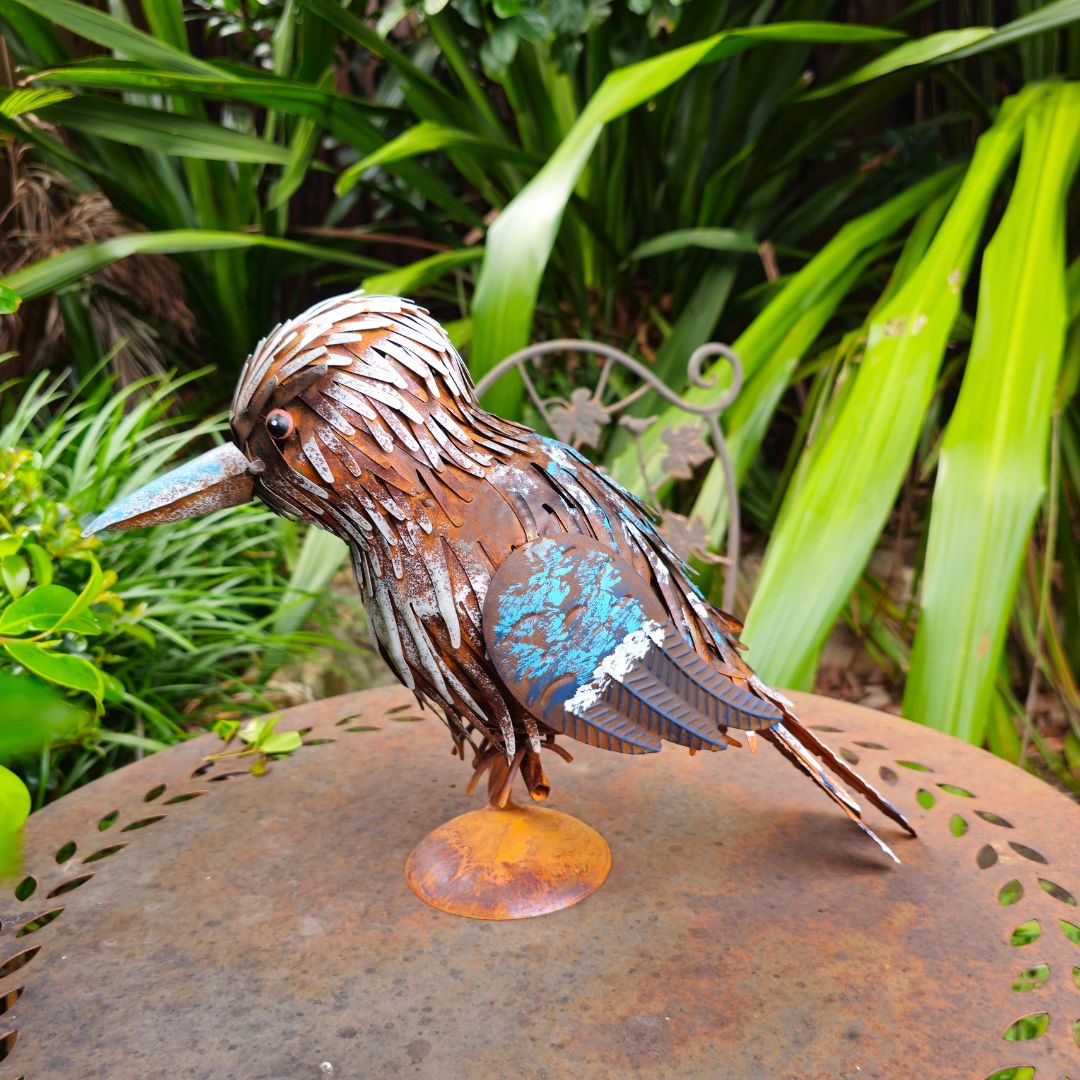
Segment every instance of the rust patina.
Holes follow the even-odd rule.
[[[777,757],[760,754],[618,756],[581,746],[572,767],[554,766],[557,806],[593,824],[609,841],[614,862],[605,887],[567,911],[520,922],[482,922],[451,917],[412,899],[401,863],[420,836],[471,805],[439,722],[418,715],[404,689],[355,694],[285,712],[281,727],[307,729],[306,746],[258,779],[229,762],[205,763],[218,744],[209,737],[163,752],[74,792],[30,819],[25,867],[37,886],[21,903],[6,889],[0,902],[0,1034],[12,1051],[0,1065],[0,1080],[144,1080],[151,1075],[225,1080],[416,1077],[639,1078],[983,1078],[1009,1066],[1035,1066],[1037,1079],[1080,1075],[1073,1023],[1080,1017],[1080,913],[1080,808],[1038,779],[945,735],[849,705],[795,694],[798,711],[881,785],[919,828],[919,840],[885,829],[905,865],[891,867]],[[1048,1013],[1046,1032],[1025,1042],[1003,1038],[1019,1016]]]

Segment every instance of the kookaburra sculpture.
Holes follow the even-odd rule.
[[[768,741],[895,859],[890,849],[867,827],[845,783],[912,834],[905,818],[799,720],[785,697],[761,683],[739,654],[737,621],[706,602],[641,502],[568,446],[485,411],[475,397],[469,372],[443,330],[423,309],[404,299],[350,293],[318,304],[261,340],[244,366],[230,414],[233,439],[106,509],[87,530],[131,528],[189,517],[259,497],[279,513],[317,525],[346,541],[378,650],[404,685],[441,710],[459,753],[470,744],[481,762],[495,755],[521,775],[535,799],[548,793],[541,758],[559,735],[621,753],[656,753],[665,740],[695,751],[741,745],[731,732]]]

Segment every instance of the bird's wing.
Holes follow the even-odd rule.
[[[725,748],[729,742],[725,729],[765,730],[784,718],[779,707],[733,682],[722,670],[700,658],[674,624],[651,588],[630,563],[596,540],[568,535],[541,538],[521,547],[503,562],[489,584],[482,617],[485,646],[498,674],[516,700],[549,728],[590,744],[629,753],[658,752],[663,739],[694,748]]]

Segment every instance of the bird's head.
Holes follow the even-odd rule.
[[[232,440],[148,484],[110,506],[89,525],[86,534],[108,529],[129,529],[188,518],[260,497],[281,514],[304,519],[365,547],[388,501],[423,493],[422,473],[451,464],[479,476],[492,462],[471,429],[479,411],[468,370],[441,327],[423,309],[403,299],[354,293],[328,299],[274,330],[259,343],[245,363],[231,407]]]

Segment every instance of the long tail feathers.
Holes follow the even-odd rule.
[[[886,799],[846,762],[796,718],[788,718],[784,723],[786,728],[806,747],[813,751],[834,772],[844,781],[865,797],[880,811],[895,822],[912,836],[916,836],[916,831],[899,810]]]
[[[786,721],[761,734],[767,739],[791,762],[814,781],[866,835],[878,845],[885,854],[898,864],[900,860],[891,849],[861,818],[861,811],[857,803],[840,787],[831,780],[821,765],[803,746],[786,726],[790,722]]]
[[[765,685],[755,675],[750,676],[752,688],[784,710],[785,720],[763,734],[779,751],[823,789],[828,796],[841,807],[851,820],[895,861],[900,862],[895,854],[862,820],[860,807],[845,790],[832,780],[817,759],[824,763],[837,776],[866,798],[878,809],[912,836],[917,833],[902,813],[800,721],[794,713],[794,706],[782,694]]]
[[[656,752],[664,739],[695,749],[723,749],[734,741],[727,733],[729,727],[759,733],[824,791],[839,808],[896,863],[901,862],[888,845],[863,821],[860,806],[833,776],[847,784],[914,837],[915,830],[898,810],[796,717],[792,703],[751,674],[746,683],[738,682],[700,658],[672,625],[649,624],[627,637],[566,706],[566,725],[591,729],[589,741],[627,752]]]

